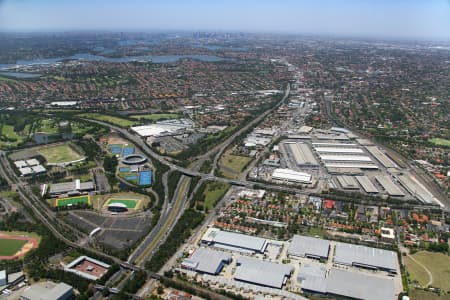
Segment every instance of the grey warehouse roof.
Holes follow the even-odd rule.
[[[223,231],[210,231],[210,238],[212,237],[211,241],[215,243],[231,246],[235,248],[248,249],[255,251],[262,252],[265,250],[267,243],[266,239],[258,237],[241,234],[231,232]]]
[[[294,235],[293,239],[289,246],[288,251],[288,255],[299,256],[303,257],[307,256],[311,256],[322,257],[327,258],[329,253],[330,241],[317,238],[295,235]]]
[[[397,267],[397,252],[391,251],[358,245],[349,244],[337,242],[335,251],[334,262],[342,264],[351,265],[357,264],[358,265],[362,265],[379,268],[380,269],[391,270],[396,271]]]
[[[237,261],[237,267],[236,271],[234,275],[234,279],[265,286],[276,288],[280,288],[282,287],[286,277],[291,275],[293,268],[292,266],[288,265],[279,264],[271,262],[264,261],[257,259],[246,257],[240,257]]]
[[[223,262],[227,262],[231,261],[231,254],[224,252],[201,247],[195,251],[193,255],[189,258],[184,260],[183,264],[194,266],[194,269],[199,272],[212,274],[216,274],[220,266]]]
[[[393,278],[383,278],[345,270],[335,269],[332,268],[327,279],[327,289],[328,293],[340,295],[359,299],[374,300],[384,299],[389,300],[396,299],[395,295],[395,291]]]

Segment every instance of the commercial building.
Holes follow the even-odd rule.
[[[34,284],[23,291],[20,296],[20,300],[63,300],[74,299],[75,297],[73,289],[71,286],[64,283],[56,283],[48,281],[46,282],[41,282]]]
[[[85,256],[81,256],[76,259],[67,265],[66,265],[64,269],[66,272],[70,272],[87,279],[92,280],[96,280],[102,277],[107,271],[110,267],[110,265],[102,262],[98,260]]]
[[[371,154],[386,168],[396,168],[397,166],[391,159],[376,146],[366,146],[366,148],[369,152]]]
[[[371,158],[367,156],[363,155],[335,155],[323,154],[319,154],[320,158],[325,162],[329,161],[340,162],[372,162]]]
[[[342,162],[338,162],[332,161],[334,162],[325,162],[324,166],[328,169],[332,168],[335,169],[342,169],[346,168],[353,169],[357,168],[360,169],[374,170],[378,169],[378,166],[372,163],[368,163],[348,162],[349,163]]]
[[[295,234],[288,248],[287,253],[290,257],[305,257],[317,259],[327,259],[329,254],[330,242],[327,240],[311,237],[296,235]]]
[[[202,243],[206,244],[213,247],[250,254],[255,253],[264,253],[268,243],[266,239],[258,237],[252,236],[236,233],[224,231],[214,228],[209,228],[202,238]]]
[[[155,137],[173,135],[181,134],[187,130],[193,127],[193,123],[189,120],[185,119],[180,119],[176,120],[170,120],[160,121],[154,124],[138,126],[130,127],[134,132],[143,137]]]
[[[320,147],[328,147],[335,148],[339,147],[354,148],[359,148],[359,145],[354,143],[338,143],[320,142],[313,142],[312,144],[315,148]]]
[[[335,249],[334,263],[339,264],[353,266],[375,270],[381,270],[396,274],[397,273],[398,259],[396,252],[387,250],[358,245],[337,242]]]
[[[297,166],[302,167],[306,167],[317,166],[319,165],[312,152],[308,145],[304,143],[287,142],[283,144],[286,149],[287,154],[291,154],[293,157]]]
[[[312,181],[312,177],[310,174],[302,172],[298,172],[290,169],[286,169],[278,168],[273,171],[272,175],[272,179],[285,181],[297,183],[311,183]]]
[[[359,188],[359,186],[356,180],[355,181],[355,177],[351,176],[344,175],[342,176],[337,176],[336,178],[339,183],[343,189],[354,190],[358,190]]]
[[[323,153],[325,154],[329,153],[336,154],[362,154],[364,153],[362,149],[357,148],[353,148],[335,147],[337,148],[331,147],[316,147],[315,150],[316,151],[319,153]]]
[[[429,204],[436,202],[437,199],[434,196],[427,188],[414,177],[410,175],[403,174],[398,176],[399,181],[404,188],[410,193],[418,199],[424,203]]]
[[[379,193],[377,192],[379,192],[375,185],[371,182],[367,176],[356,176],[356,179],[362,187],[365,192],[369,194]]]
[[[401,191],[399,187],[398,188],[389,175],[378,175],[380,176],[375,176],[376,181],[382,186],[388,195],[396,197],[401,197],[405,196],[404,192]]]
[[[219,274],[222,269],[224,265],[230,263],[232,259],[231,254],[223,251],[219,251],[207,248],[200,247],[188,258],[183,261],[181,265],[182,268],[194,271],[201,273],[205,273],[213,275]]]
[[[275,263],[247,257],[242,256],[237,259],[237,266],[236,271],[234,275],[234,279],[236,280],[268,287],[276,288],[281,289],[291,275],[294,269],[292,266],[288,265]]]
[[[50,195],[54,196],[63,194],[74,195],[78,195],[80,194],[89,192],[94,190],[95,189],[94,184],[92,181],[86,182],[81,182],[78,178],[76,181],[70,182],[59,183],[51,184],[50,187],[49,191]]]

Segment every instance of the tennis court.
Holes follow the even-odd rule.
[[[57,207],[68,206],[76,205],[79,204],[84,203],[90,205],[91,205],[91,200],[89,195],[85,196],[81,196],[65,198],[56,199],[56,203],[55,201]]]
[[[130,172],[130,168],[128,167],[120,167],[119,170],[120,173],[125,173]]]
[[[135,150],[135,148],[133,147],[125,147],[123,150],[122,154],[123,156],[127,156],[129,155],[134,154]]]
[[[132,209],[136,208],[138,201],[142,201],[141,200],[125,199],[116,199],[110,198],[105,204],[105,206],[108,206],[109,204],[118,203],[126,205],[127,208],[131,208]]]
[[[123,145],[119,144],[111,144],[110,146],[110,150],[112,154],[116,155],[120,155],[122,153],[122,149]]]
[[[152,181],[152,171],[141,171],[139,175],[139,185],[142,186],[147,185],[151,185]]]

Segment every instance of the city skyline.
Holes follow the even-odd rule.
[[[258,1],[250,0],[243,3],[235,0],[227,1],[204,1],[198,0],[187,3],[179,0],[165,1],[146,1],[138,0],[131,3],[117,0],[109,1],[102,0],[88,1],[65,1],[45,0],[38,3],[29,0],[19,1],[4,0],[0,2],[0,31],[64,31],[87,30],[128,31],[234,31],[266,33],[313,34],[322,35],[379,38],[388,38],[438,40],[450,40],[450,2],[442,0],[432,1],[357,1],[351,0],[338,2],[325,0],[315,1]]]

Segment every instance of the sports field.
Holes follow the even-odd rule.
[[[134,209],[137,205],[140,200],[136,199],[118,199],[112,198],[108,200],[107,201],[104,206],[108,206],[110,204],[116,203],[120,203],[125,205],[130,209]]]
[[[426,286],[429,281],[431,281],[431,286],[440,288],[446,291],[450,291],[450,256],[445,254],[425,251],[421,251],[412,255],[415,261],[408,257],[405,258],[406,268],[411,280],[417,280],[421,286]],[[431,273],[432,277],[431,279],[424,267]]]
[[[55,206],[58,207],[76,205],[82,203],[84,203],[89,205],[93,204],[91,202],[90,196],[88,195],[86,196],[81,196],[64,198],[56,199],[55,202]]]
[[[439,138],[432,138],[434,139],[430,139],[429,141],[434,144],[440,146],[445,146],[450,147],[450,140]]]
[[[60,145],[42,147],[37,150],[38,153],[45,157],[48,163],[61,163],[74,161],[82,159],[84,157],[80,153],[76,152],[68,143],[58,144]]]
[[[11,256],[18,252],[27,242],[26,240],[5,239],[1,238],[0,237],[0,256]]]
[[[0,260],[10,260],[20,258],[22,257],[31,250],[37,248],[39,243],[40,237],[34,233],[22,232],[0,232]]]

